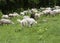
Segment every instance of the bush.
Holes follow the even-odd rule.
[[[0,10],[0,20],[1,18],[3,14]]]

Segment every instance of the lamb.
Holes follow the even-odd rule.
[[[0,22],[0,24],[14,24],[11,20],[7,19],[1,19]]]
[[[8,19],[10,17],[7,15],[2,15],[2,18]]]

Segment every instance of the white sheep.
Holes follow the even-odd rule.
[[[53,10],[56,14],[59,14],[60,13],[60,9],[57,9]]]
[[[13,15],[14,17],[18,16],[16,17],[20,16],[18,13],[14,12]]]
[[[31,26],[36,24],[38,22],[36,21],[32,18],[26,18],[21,20],[19,19],[16,20],[22,25],[20,26],[26,26],[31,27]]]
[[[7,15],[2,15],[2,18],[8,19],[10,17]]]
[[[40,11],[41,9],[42,11],[46,9],[42,7],[40,7]]]
[[[10,12],[9,17],[18,17],[20,15],[18,13],[14,12],[15,13],[11,13]]]
[[[26,19],[21,19],[23,20],[18,19],[16,20],[21,24],[22,28],[23,26],[27,26],[27,24],[28,24]]]
[[[42,13],[47,14],[49,14],[51,10],[46,10],[42,11]]]
[[[30,10],[34,12],[35,13],[39,11],[35,8],[33,8]]]
[[[38,20],[36,19],[40,18],[41,14],[42,13],[35,13],[35,19]]]
[[[54,6],[55,9],[60,9],[60,6]]]
[[[48,10],[51,10],[53,8],[48,7],[44,9]]]
[[[34,25],[37,24],[37,20],[36,22],[33,18],[28,18],[26,19],[28,23],[29,28],[30,27]]]
[[[7,19],[1,19],[0,22],[0,24],[14,24],[11,20]]]
[[[49,12],[51,16],[55,16],[56,14],[56,12],[55,11],[51,11]]]

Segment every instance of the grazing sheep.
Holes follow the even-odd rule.
[[[55,16],[56,12],[55,11],[51,11],[49,12],[51,16]]]
[[[41,12],[45,14],[45,15],[49,14],[51,10],[45,10]]]
[[[51,10],[53,8],[48,7],[46,8],[44,9],[46,10]]]
[[[14,17],[18,16],[16,17],[20,16],[18,13],[14,12],[13,15]]]
[[[11,13],[10,12],[9,17],[13,17],[13,14]]]
[[[30,27],[34,25],[37,24],[37,20],[36,22],[33,18],[28,18],[26,19],[28,23],[29,28]]]
[[[54,6],[55,9],[60,9],[60,6]]]
[[[11,20],[7,19],[1,19],[0,22],[0,24],[14,24]]]
[[[2,18],[8,19],[10,17],[7,15],[2,15]]]
[[[20,12],[20,15],[24,15],[23,16],[29,13],[28,10],[24,10],[26,11]]]
[[[27,18],[25,19],[21,19],[23,20],[17,19],[17,20],[21,25],[22,26],[26,26],[31,27],[31,26],[36,24],[38,22],[36,21],[32,18]]]
[[[36,20],[42,15],[40,13],[35,13],[35,18]]]
[[[19,19],[16,20],[21,24],[22,28],[23,26],[27,26],[28,23],[27,23],[26,19],[21,20]]]
[[[9,17],[18,17],[20,15],[18,13],[14,12],[13,14],[11,13],[10,12]]]
[[[45,10],[45,8],[41,7],[40,8],[41,11]]]
[[[33,11],[35,13],[39,11],[35,8],[31,9],[31,11]]]
[[[60,9],[57,9],[53,10],[56,14],[59,14],[60,13]]]

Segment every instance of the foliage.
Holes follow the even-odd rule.
[[[14,10],[14,11],[21,8],[27,9],[30,8],[36,8],[34,7],[38,8],[43,7],[48,7],[48,6],[52,7],[56,5],[60,5],[60,0],[0,0],[0,8],[4,14],[8,12],[6,11],[10,11]]]
[[[0,18],[1,18],[3,14],[0,10]]]

